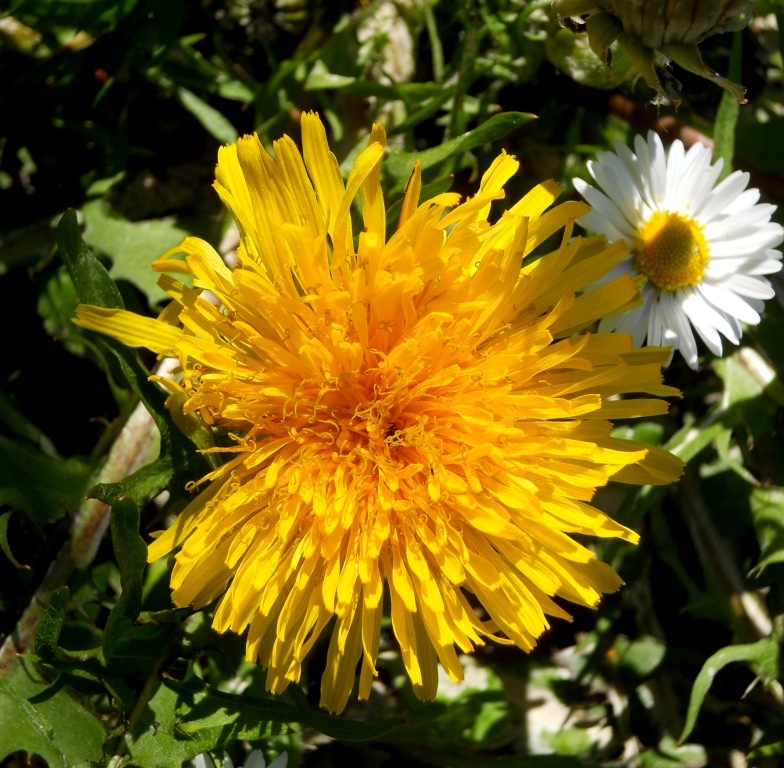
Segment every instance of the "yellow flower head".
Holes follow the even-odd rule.
[[[276,693],[300,678],[302,661],[325,629],[331,634],[321,704],[334,712],[345,708],[360,664],[359,698],[370,696],[385,603],[415,692],[423,700],[436,695],[438,661],[455,681],[463,677],[458,655],[491,640],[531,650],[553,616],[570,618],[552,596],[592,607],[622,581],[571,533],[636,540],[637,535],[589,505],[595,489],[611,479],[634,483],[667,483],[680,475],[680,462],[660,450],[610,436],[610,419],[665,413],[667,405],[654,397],[618,400],[618,393],[676,394],[661,383],[660,367],[670,350],[649,347],[634,351],[628,335],[582,333],[596,319],[626,310],[638,300],[637,287],[629,275],[577,295],[627,255],[626,245],[570,238],[575,219],[589,210],[583,203],[569,202],[545,212],[559,192],[554,182],[538,186],[491,224],[488,213],[519,163],[503,152],[483,177],[477,194],[461,204],[458,194],[443,194],[420,203],[421,171],[414,167],[395,232],[387,240],[379,176],[386,134],[377,124],[345,183],[316,114],[302,117],[303,156],[285,135],[268,155],[255,135],[220,150],[215,187],[236,218],[241,235],[238,267],[232,271],[206,242],[188,237],[177,250],[186,260],[163,257],[155,269],[193,275],[192,289],[165,274],[160,280],[175,302],[158,320],[81,305],[77,323],[181,361],[178,403],[235,437],[232,458],[201,481],[207,485],[148,550],[152,561],[178,549],[171,585],[175,604],[203,606],[217,600],[214,628],[247,634],[247,657],[268,667],[267,688]],[[536,259],[525,256],[557,232],[557,249]],[[363,226],[355,240],[350,211],[359,193]]]

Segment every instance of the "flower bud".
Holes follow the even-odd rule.
[[[575,28],[567,19],[579,18],[584,21],[591,48],[607,65],[611,65],[610,46],[617,41],[644,79],[656,92],[655,102],[665,98],[678,103],[681,86],[666,67],[673,60],[685,69],[718,84],[739,101],[744,102],[745,88],[721,76],[704,63],[698,45],[708,37],[728,31],[738,31],[747,25],[753,16],[753,0],[553,0],[553,9],[560,22]]]

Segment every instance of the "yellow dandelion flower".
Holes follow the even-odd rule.
[[[404,197],[397,229],[388,239],[379,176],[386,134],[377,124],[345,183],[316,114],[302,117],[303,156],[285,135],[269,155],[254,135],[220,149],[215,188],[236,219],[241,235],[237,268],[231,271],[207,243],[191,237],[154,265],[158,271],[193,275],[193,288],[166,274],[160,280],[175,302],[159,319],[145,319],[129,312],[80,306],[77,323],[181,361],[178,403],[235,438],[230,460],[201,480],[203,489],[148,549],[151,561],[177,550],[171,585],[177,606],[217,604],[213,625],[217,631],[247,632],[247,658],[267,667],[267,689],[278,693],[300,678],[303,660],[325,629],[331,635],[320,703],[336,713],[346,706],[360,665],[358,697],[368,698],[376,669],[382,614],[386,603],[413,689],[422,700],[435,697],[438,662],[455,681],[463,676],[458,656],[490,640],[532,649],[552,617],[570,618],[552,596],[593,607],[622,580],[571,534],[638,540],[636,534],[590,505],[595,489],[612,479],[633,483],[667,483],[680,476],[681,462],[661,450],[611,436],[611,419],[665,413],[664,397],[676,392],[661,383],[661,367],[670,350],[650,347],[634,351],[629,335],[583,333],[599,318],[626,310],[639,300],[636,283],[628,274],[590,291],[579,293],[627,255],[626,245],[571,237],[574,221],[589,208],[572,201],[545,212],[559,194],[554,182],[538,186],[491,224],[488,212],[519,163],[503,152],[483,176],[477,195],[461,203],[458,194],[443,194],[420,203],[421,171],[415,166]],[[557,232],[561,244],[539,259],[525,256]],[[355,238],[350,209],[360,195],[363,229]],[[624,400],[615,395],[630,392],[653,395]]]

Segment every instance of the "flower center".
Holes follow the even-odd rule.
[[[636,267],[643,274],[659,289],[673,291],[683,287],[699,284],[710,257],[709,251],[700,225],[693,219],[673,212],[655,211],[639,232],[636,262]]]

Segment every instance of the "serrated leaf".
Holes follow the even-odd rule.
[[[84,205],[83,212],[85,223],[84,240],[92,247],[112,258],[112,264],[109,274],[112,278],[128,280],[147,296],[149,303],[153,305],[165,298],[166,294],[158,285],[158,274],[151,269],[151,264],[167,251],[179,245],[189,233],[178,226],[174,218],[152,219],[135,222],[128,221],[110,210],[103,200],[94,200]],[[85,303],[95,304],[99,303],[85,298],[80,290],[80,296]]]
[[[27,514],[36,524],[41,526],[62,518],[68,509],[75,510],[82,501],[92,468],[77,459],[64,459],[54,458],[35,449],[23,440],[0,436],[0,503]]]
[[[296,707],[277,698],[264,699],[245,695],[230,694],[218,691],[197,680],[184,684],[163,678],[140,718],[125,738],[128,753],[135,764],[176,768],[203,751],[220,749],[238,738],[257,738],[266,731],[271,723],[307,724],[336,739],[353,740],[370,739],[381,735],[403,722],[398,720],[375,723],[364,723]]]
[[[142,506],[145,502],[154,497],[166,488],[174,476],[174,470],[171,460],[164,456],[146,465],[124,480],[114,483],[103,483],[93,486],[88,493],[91,497],[111,506],[115,504],[122,498],[129,498],[138,506]]]
[[[51,768],[69,767],[70,762],[54,738],[54,729],[46,716],[41,713],[9,683],[0,678],[0,758],[4,758],[17,751],[25,751],[31,754],[38,754],[45,758]]]
[[[143,766],[154,765],[160,768],[180,768],[186,760],[191,759],[202,752],[218,749],[220,744],[207,738],[203,738],[197,733],[190,737],[183,736],[178,739],[176,730],[182,708],[191,709],[197,702],[191,692],[187,690],[184,696],[172,681],[162,679],[131,729],[124,737],[125,749],[133,764]]]
[[[176,620],[160,624],[154,622],[138,624],[137,619],[141,609],[147,554],[147,547],[139,533],[139,509],[131,498],[122,498],[114,502],[111,513],[110,526],[114,553],[119,566],[122,591],[106,622],[103,641],[103,655],[107,668],[118,675],[141,674],[148,672],[167,651],[178,634],[180,626]]]
[[[13,753],[22,751],[43,756],[50,768],[68,768],[72,766],[83,766],[100,761],[103,755],[102,746],[107,735],[102,722],[77,700],[67,687],[60,688],[52,697],[32,703],[28,700],[50,689],[24,662],[10,674],[0,679],[0,761]]]
[[[477,128],[435,147],[417,153],[401,152],[391,152],[384,162],[385,170],[399,183],[408,179],[416,161],[420,161],[423,171],[438,164],[449,158],[460,154],[481,145],[494,142],[536,118],[532,114],[517,112],[506,112],[491,117]]]
[[[776,638],[771,636],[750,644],[728,646],[714,653],[705,663],[699,673],[692,688],[685,725],[679,741],[684,742],[693,730],[705,697],[712,684],[715,677],[726,665],[735,662],[745,662],[751,664],[753,669],[762,679],[765,684],[779,676],[781,648]]]
[[[65,618],[67,605],[70,597],[70,593],[67,587],[63,586],[53,592],[45,608],[38,625],[35,641],[35,650],[38,655],[45,659],[53,656],[57,648],[60,634]]]
[[[120,569],[122,591],[107,620],[104,636],[103,650],[105,660],[109,663],[124,635],[134,629],[134,622],[141,609],[144,570],[146,566],[147,548],[139,533],[139,509],[132,499],[124,498],[116,501],[112,508],[110,523],[113,549]]]

